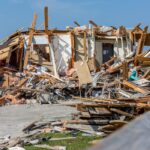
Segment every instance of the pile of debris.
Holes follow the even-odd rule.
[[[61,130],[66,129],[73,129],[87,132],[88,133],[102,132],[106,134],[112,133],[112,132],[125,124],[130,120],[143,113],[150,110],[150,106],[149,102],[150,98],[150,50],[145,51],[145,46],[150,46],[150,34],[147,25],[143,30],[140,23],[132,29],[127,29],[122,26],[118,28],[112,27],[99,26],[92,21],[89,21],[89,26],[81,26],[76,22],[77,27],[67,27],[67,30],[61,31],[56,29],[50,30],[48,28],[48,8],[46,7],[44,11],[45,15],[45,30],[37,30],[35,29],[37,15],[35,14],[31,28],[27,31],[18,31],[5,40],[0,47],[0,74],[1,92],[0,105],[11,104],[24,104],[37,102],[43,104],[58,103],[62,100],[79,100],[81,101],[74,104],[68,102],[66,105],[72,106],[76,106],[80,113],[75,115],[72,121],[64,122],[60,121],[55,124],[61,126]],[[92,125],[96,126],[95,131],[89,131],[79,125]],[[32,128],[46,127],[44,123],[37,126],[33,123]]]

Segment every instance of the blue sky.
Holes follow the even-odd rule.
[[[31,25],[32,20],[34,12],[37,12],[38,16],[37,24],[37,28],[41,27],[41,26],[44,21],[43,12],[44,6],[48,5],[49,9],[49,22],[50,28],[56,27],[62,29],[69,25],[72,26],[74,20],[78,21],[82,25],[87,24],[90,19],[94,20],[97,24],[102,25],[107,25],[119,26],[123,25],[130,28],[134,26],[140,22],[144,25],[150,25],[150,11],[149,13],[150,0],[0,0],[0,38],[4,38],[22,27],[27,28]]]

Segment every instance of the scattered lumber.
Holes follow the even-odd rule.
[[[137,85],[134,84],[128,81],[124,80],[123,82],[123,86],[124,85],[135,90],[135,91],[139,92],[143,94],[149,94],[150,91],[147,90],[137,86]]]
[[[68,132],[79,131],[94,135],[100,135],[102,136],[110,134],[123,126],[133,119],[150,110],[150,54],[150,50],[143,52],[144,46],[150,46],[150,33],[148,33],[148,25],[143,30],[140,23],[131,30],[129,30],[122,26],[118,28],[112,27],[100,26],[91,20],[89,21],[90,27],[86,26],[81,26],[78,22],[74,22],[77,27],[67,27],[67,30],[63,31],[55,29],[49,31],[48,22],[48,7],[45,7],[44,12],[44,30],[40,30],[36,29],[37,14],[35,12],[31,27],[28,31],[18,31],[6,39],[0,47],[0,106],[6,105],[25,104],[32,104],[36,103],[43,104],[56,104],[68,101],[67,105],[75,107],[79,111],[77,114],[73,114],[71,120],[60,120],[52,122],[42,122],[34,121],[23,129],[23,132],[28,135],[28,142],[32,144],[37,142],[41,140],[33,139],[32,143],[30,138],[44,132],[57,132],[70,131]],[[6,142],[6,147],[11,146],[15,146],[22,143],[22,139],[18,138],[10,143]],[[35,147],[49,149],[61,149],[61,147],[52,147],[45,145],[35,145]],[[68,138],[50,139],[50,141],[65,140],[70,140],[75,138]]]
[[[34,145],[35,148],[39,148],[51,150],[66,150],[66,147],[62,146],[56,146],[42,145]]]

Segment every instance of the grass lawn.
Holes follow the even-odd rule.
[[[72,137],[76,136],[76,139],[71,140],[73,139],[58,141],[48,141],[40,143],[41,144],[46,144],[52,146],[66,146],[66,150],[84,150],[90,146],[90,143],[88,142],[95,140],[101,139],[101,137],[97,136],[83,136],[81,132],[79,132],[74,135],[70,133],[56,133],[44,134],[39,137],[46,137],[57,138],[68,137]],[[29,145],[24,147],[27,150],[47,150],[45,149],[40,148],[36,148],[32,145]]]

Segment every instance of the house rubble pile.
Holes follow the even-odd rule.
[[[145,50],[150,44],[150,34],[147,25],[144,29],[140,28],[141,24],[139,24],[132,29],[128,29],[122,26],[118,28],[113,27],[99,26],[91,20],[87,26],[81,26],[76,22],[77,27],[67,27],[66,30],[48,29],[48,8],[46,7],[44,11],[45,17],[45,30],[36,30],[36,22],[37,16],[35,13],[32,24],[28,31],[18,31],[6,39],[0,47],[0,64],[1,68],[0,72],[1,92],[0,105],[11,104],[22,104],[38,102],[39,103],[59,103],[59,100],[65,100],[76,99],[81,101],[76,104],[67,104],[72,106],[76,106],[80,113],[80,114],[74,116],[74,123],[93,124],[103,124],[104,126],[101,130],[109,133],[126,123],[125,121],[149,110],[150,90],[150,50]]]

